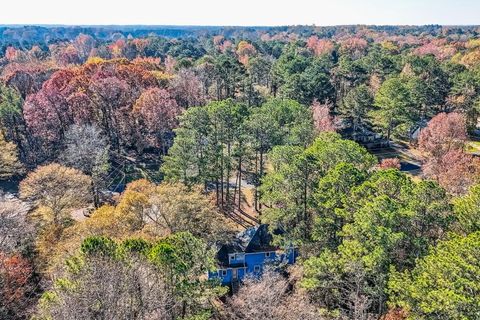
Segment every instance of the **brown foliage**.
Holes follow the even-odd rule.
[[[249,58],[255,55],[256,54],[256,50],[254,46],[246,41],[242,40],[244,41],[240,41],[237,47],[237,54],[241,63],[248,66]]]
[[[144,179],[140,179],[129,184],[115,206],[105,205],[94,211],[88,218],[65,229],[58,235],[57,242],[52,249],[52,242],[55,237],[55,230],[51,229],[43,233],[41,238],[42,252],[50,252],[49,261],[50,266],[58,265],[64,258],[66,253],[73,254],[78,246],[85,237],[92,236],[106,236],[116,239],[122,239],[139,236],[149,239],[157,239],[178,232],[187,231],[197,237],[210,241],[228,239],[234,229],[229,220],[216,208],[212,199],[201,193],[200,189],[190,189],[181,184],[171,184],[165,183],[156,185]]]
[[[36,60],[22,63],[15,62],[11,62],[2,69],[2,78],[5,82],[5,84],[16,89],[21,95],[22,99],[26,99],[28,95],[38,92],[41,88],[43,83],[59,68],[52,63]]]
[[[333,42],[329,40],[325,39],[320,39],[316,36],[311,36],[307,41],[307,48],[308,48],[312,50],[316,56],[320,56],[326,54],[330,54],[334,51],[335,47]]]
[[[140,230],[155,236],[163,236],[182,231],[188,231],[194,236],[210,240],[223,238],[231,227],[227,220],[216,208],[210,198],[202,194],[200,188],[191,189],[181,184],[163,183],[158,186],[145,180],[137,180],[128,185],[115,210],[124,219],[128,220],[133,229]]]
[[[381,317],[381,320],[406,320],[408,315],[406,311],[402,309],[396,308],[394,309],[389,309],[387,313]]]
[[[166,153],[167,141],[166,134],[174,129],[177,125],[177,118],[181,111],[175,100],[171,96],[167,90],[158,88],[151,88],[144,91],[135,103],[133,109],[133,113],[139,123],[141,123],[140,128],[145,129],[140,136],[146,140],[145,144],[157,147],[161,147],[164,153]]]
[[[171,82],[171,87],[173,95],[178,103],[181,107],[186,109],[190,107],[203,105],[207,99],[204,95],[204,90],[200,79],[195,75],[193,71],[186,69],[181,69],[173,79]]]

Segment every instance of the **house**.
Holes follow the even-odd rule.
[[[426,119],[424,119],[417,122],[412,126],[411,127],[409,133],[410,142],[413,143],[417,143],[420,135],[421,131],[427,126],[428,122]]]
[[[217,254],[218,266],[217,270],[208,274],[209,279],[219,279],[222,285],[232,285],[239,282],[248,275],[256,276],[261,275],[263,269],[268,265],[294,264],[297,257],[297,251],[294,247],[290,247],[283,250],[272,245],[272,236],[268,231],[268,225],[262,224],[248,229],[241,233],[230,243],[222,245]]]
[[[369,149],[389,147],[389,141],[380,134],[374,132],[366,128],[358,128],[357,130],[353,130],[353,127],[344,127],[340,132],[344,138],[352,140],[360,144]]]

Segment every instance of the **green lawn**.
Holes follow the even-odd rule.
[[[480,142],[478,141],[468,141],[466,145],[466,151],[469,152],[473,153],[474,152],[480,152]]]

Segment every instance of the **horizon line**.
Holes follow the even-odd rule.
[[[0,24],[0,27],[25,27],[29,26],[36,27],[180,27],[219,28],[270,28],[293,27],[349,27],[354,26],[377,27],[423,27],[428,26],[451,27],[480,27],[480,24],[443,24],[437,23],[415,24],[367,24],[363,23],[341,24],[322,25],[310,24],[296,24],[274,25],[217,25],[187,24],[72,24],[50,23],[17,23],[13,24]]]

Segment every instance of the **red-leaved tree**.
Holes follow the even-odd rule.
[[[160,88],[162,80],[157,77],[162,67],[153,60],[148,63],[143,60],[130,61],[122,59],[105,61],[100,59],[94,59],[80,67],[63,69],[54,73],[49,80],[44,83],[40,91],[27,97],[24,109],[24,115],[27,125],[35,140],[41,150],[53,150],[62,140],[66,131],[73,125],[95,125],[101,129],[113,150],[124,148],[138,147],[139,138],[138,133],[146,132],[152,136],[165,136],[165,132],[172,129],[171,115],[178,114],[178,107],[174,99],[164,90]],[[141,96],[142,104],[149,104],[148,108],[140,107],[137,111],[134,107]],[[146,147],[158,147],[158,141],[147,139],[153,143]],[[138,110],[144,115],[142,121],[138,121]]]
[[[427,154],[431,157],[440,157],[452,150],[463,149],[467,138],[466,121],[465,116],[459,113],[453,112],[451,113],[441,113],[432,118],[429,122],[426,128],[422,129],[421,134],[420,132],[418,143],[419,149]]]
[[[135,104],[133,111],[139,122],[142,123],[139,127],[144,129],[144,134],[141,135],[150,141],[146,144],[162,148],[163,154],[166,154],[167,144],[167,133],[172,131],[177,125],[177,116],[181,113],[181,108],[180,108],[167,90],[158,88],[152,88],[143,92]]]
[[[427,159],[423,166],[423,171],[426,176],[435,180],[442,186],[450,192],[456,195],[465,193],[473,183],[477,182],[480,175],[480,159],[476,158],[471,155],[467,154],[461,149],[455,149],[449,151],[445,154],[437,158],[433,157]]]
[[[330,54],[334,51],[335,47],[333,42],[329,40],[325,39],[320,39],[316,36],[311,36],[307,41],[307,48],[308,48],[314,52],[315,56],[320,56],[326,54]]]
[[[330,108],[329,103],[320,104],[316,99],[312,104],[311,108],[313,115],[314,125],[317,132],[322,132],[329,131],[334,132],[339,129],[339,123],[338,119],[330,114]]]
[[[0,252],[0,319],[12,319],[21,318],[27,314],[27,308],[31,301],[28,296],[28,293],[32,290],[31,281],[32,273],[33,269],[29,261],[17,254],[10,255]]]
[[[378,166],[381,169],[392,169],[390,168],[396,169],[400,169],[401,165],[400,164],[400,160],[397,158],[385,158],[384,160],[383,158]]]
[[[436,180],[441,185],[453,194],[459,194],[463,193],[478,179],[480,172],[479,160],[470,155],[465,152],[465,143],[467,139],[466,121],[465,116],[459,113],[451,112],[453,113],[441,113],[432,118],[426,127],[421,132],[419,138],[419,149],[425,154],[426,160],[423,166],[423,171],[426,177]]]

